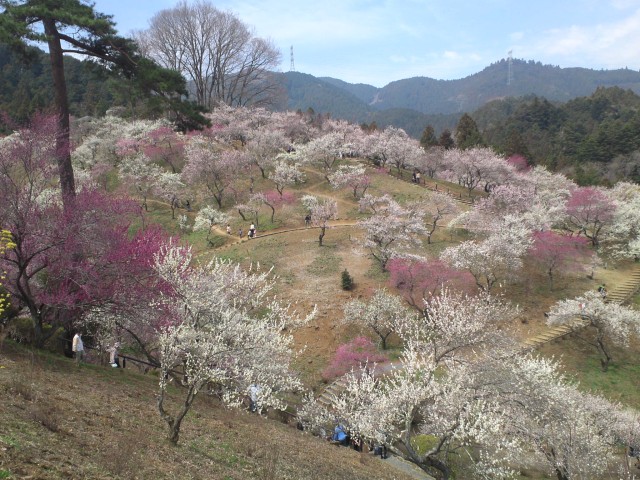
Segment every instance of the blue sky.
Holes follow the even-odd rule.
[[[231,10],[260,37],[271,39],[282,54],[281,72],[290,70],[290,47],[293,46],[296,71],[319,76],[331,76],[352,83],[365,83],[381,87],[394,80],[418,76],[440,79],[456,79],[466,77],[507,56],[511,49],[514,58],[539,61],[544,64],[601,69],[625,68],[640,69],[640,0],[324,0],[221,0],[212,2],[219,10]],[[148,21],[157,11],[175,6],[178,0],[95,0],[97,11],[113,15],[121,35],[148,28]]]

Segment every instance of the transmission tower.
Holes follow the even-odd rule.
[[[294,56],[293,47],[291,44],[290,51],[290,70],[291,72],[295,72]]]
[[[513,81],[513,69],[512,65],[513,63],[513,59],[512,55],[513,51],[511,49],[508,53],[508,70],[507,85],[511,85]]]

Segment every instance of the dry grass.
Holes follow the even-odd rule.
[[[71,360],[42,353],[32,354],[7,343],[0,359],[0,478],[60,479],[66,478],[117,479],[319,479],[347,478],[354,479],[401,479],[405,477],[382,462],[374,460],[362,463],[360,454],[352,450],[337,447],[279,422],[240,411],[226,409],[210,397],[200,396],[186,419],[178,447],[172,447],[166,442],[164,426],[155,408],[156,379],[132,371],[87,365],[77,368]],[[24,373],[36,383],[28,388],[17,380]]]

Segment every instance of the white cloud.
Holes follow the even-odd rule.
[[[531,58],[538,58],[565,66],[569,63],[578,66],[589,66],[593,68],[619,68],[626,65],[637,65],[640,60],[637,56],[637,48],[640,44],[640,9],[625,18],[615,22],[559,28],[543,32],[543,37],[532,45],[524,48],[529,50]]]

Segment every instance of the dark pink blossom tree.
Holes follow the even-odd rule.
[[[68,328],[82,316],[83,312],[99,305],[126,305],[134,298],[148,298],[155,289],[151,288],[143,293],[139,287],[146,284],[147,277],[141,265],[151,266],[151,257],[142,258],[147,251],[141,245],[158,245],[156,231],[149,230],[129,238],[129,227],[133,215],[140,212],[140,208],[131,200],[106,195],[97,191],[83,190],[78,193],[74,203],[63,208],[56,191],[50,189],[56,179],[55,156],[51,154],[55,144],[56,118],[36,117],[30,129],[24,129],[0,142],[0,194],[5,201],[0,213],[0,224],[11,232],[14,247],[6,250],[0,259],[0,268],[8,273],[4,286],[11,295],[11,301],[18,311],[24,309],[28,311],[33,324],[35,345],[41,346],[62,327]]]

